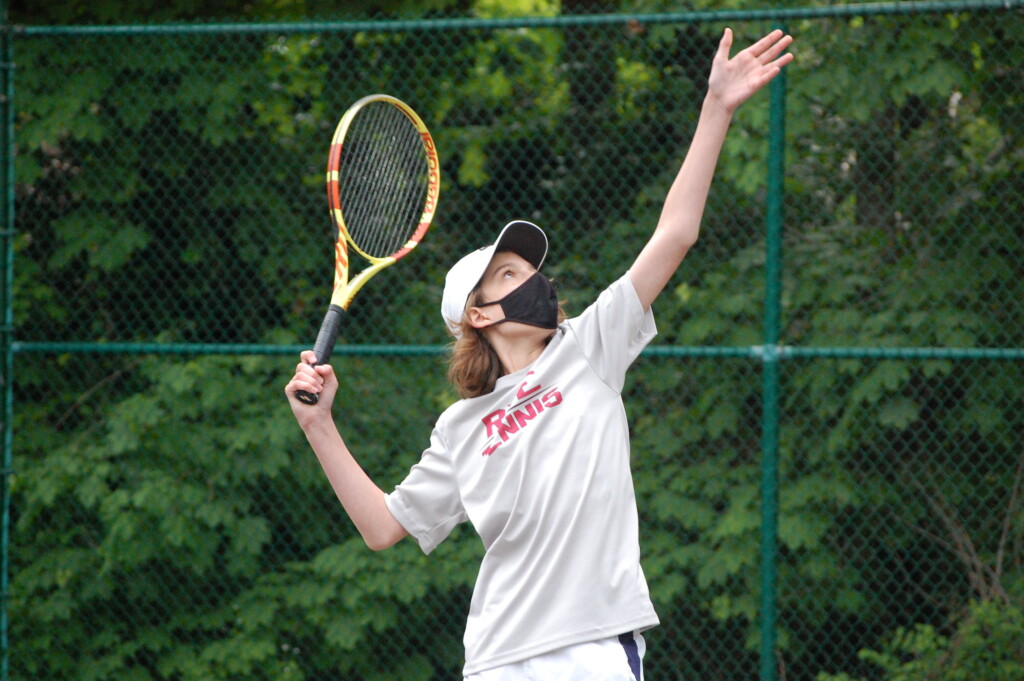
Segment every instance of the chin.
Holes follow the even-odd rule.
[[[554,335],[557,329],[551,329],[543,328],[519,322],[505,322],[494,328],[507,339],[519,338],[545,341]]]

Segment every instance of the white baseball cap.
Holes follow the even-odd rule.
[[[503,251],[511,251],[521,256],[539,271],[547,254],[548,242],[546,235],[537,225],[527,221],[516,220],[509,223],[503,228],[494,244],[480,248],[466,255],[453,266],[446,275],[441,307],[442,316],[450,333],[457,338],[461,335],[461,323],[469,295],[478,284],[486,270],[494,254]]]

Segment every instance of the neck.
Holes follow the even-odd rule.
[[[522,326],[528,329],[526,333],[512,337],[499,333],[489,334],[488,339],[498,356],[507,375],[515,373],[529,366],[542,354],[554,332],[553,330],[543,329],[516,324],[516,326]],[[503,324],[493,328],[496,330],[502,326],[510,326]]]

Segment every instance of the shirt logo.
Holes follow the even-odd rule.
[[[526,374],[527,380],[520,384],[516,392],[516,401],[503,409],[499,409],[485,416],[482,420],[488,440],[482,452],[482,456],[489,456],[502,445],[524,429],[544,412],[562,403],[563,399],[558,387],[543,388],[539,383],[530,387],[529,377],[535,372],[531,371]]]

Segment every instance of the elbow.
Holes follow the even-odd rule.
[[[364,538],[366,545],[371,551],[377,552],[382,551],[393,546],[395,542],[384,541],[378,538]]]
[[[393,546],[406,535],[405,530],[399,531],[382,531],[371,533],[363,533],[362,537],[367,547],[374,552],[382,551]]]
[[[693,230],[680,234],[678,234],[672,242],[671,246],[678,252],[685,256],[688,252],[698,241],[699,233],[697,230]]]
[[[379,498],[381,502],[379,506],[374,507],[374,513],[360,517],[356,524],[367,547],[373,551],[381,551],[394,545],[408,534],[403,525],[398,522],[387,507],[385,495],[381,494]]]
[[[691,236],[682,236],[667,240],[660,244],[661,252],[662,256],[674,272],[685,258],[696,243],[697,239],[696,235]]]
[[[656,231],[651,241],[657,246],[659,252],[677,257],[681,260],[696,243],[699,236],[699,225],[688,229],[670,229],[663,227]]]

